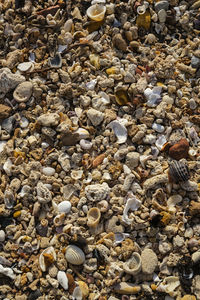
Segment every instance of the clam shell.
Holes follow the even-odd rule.
[[[93,208],[90,208],[87,214],[87,220],[88,218],[87,225],[91,228],[96,228],[98,225],[101,217],[101,213],[99,208],[95,207],[91,207]]]
[[[136,252],[135,251],[132,255],[132,257],[126,261],[123,265],[123,268],[125,272],[129,274],[134,275],[138,274],[141,270],[142,265],[141,264],[141,259],[140,255]]]
[[[74,265],[80,265],[84,263],[85,259],[85,255],[83,251],[78,247],[74,245],[70,245],[66,248],[66,252],[65,254],[66,260],[70,263]]]
[[[68,290],[68,279],[65,272],[63,271],[58,271],[57,278],[57,279],[59,283],[63,288],[64,290]]]
[[[106,10],[106,7],[102,5],[96,4],[91,6],[87,9],[87,13],[86,11],[88,17],[93,20],[97,22],[102,21],[104,18]]]
[[[42,271],[45,272],[50,264],[50,263],[47,262],[47,260],[45,260],[45,258],[44,254],[48,254],[51,258],[51,260],[52,262],[56,260],[56,253],[53,247],[51,246],[49,247],[42,251],[42,252],[39,257],[39,264]]]
[[[169,175],[172,180],[172,181],[176,183],[185,181],[189,180],[190,176],[189,169],[187,164],[185,160],[181,160],[179,161],[172,161],[174,162],[170,163],[169,170]]]
[[[109,123],[107,127],[112,129],[114,132],[117,138],[118,145],[119,144],[121,144],[126,142],[127,138],[127,131],[126,127],[122,124],[123,122],[122,123],[123,118],[122,120],[115,120]]]
[[[74,290],[72,295],[73,299],[74,300],[82,300],[83,298],[81,289],[78,285]]]

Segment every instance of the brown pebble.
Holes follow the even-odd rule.
[[[181,139],[181,140],[172,146],[170,147],[169,152],[169,156],[177,160],[179,160],[183,158],[186,158],[188,155],[189,148],[189,144],[187,140],[185,139]]]
[[[0,119],[4,119],[8,117],[9,117],[11,111],[11,107],[1,104],[0,105]]]
[[[125,40],[123,38],[121,34],[118,34],[114,35],[114,36],[112,40],[114,45],[117,49],[123,51],[124,53],[127,49],[127,44]]]
[[[200,216],[200,202],[191,201],[190,204],[190,211],[191,215],[198,215],[199,214]]]
[[[101,164],[103,161],[105,157],[105,154],[101,154],[95,158],[92,163],[92,165],[94,168]]]

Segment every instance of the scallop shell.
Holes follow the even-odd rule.
[[[87,214],[87,220],[88,218],[87,224],[89,227],[95,229],[98,225],[101,217],[101,213],[99,208],[95,207],[93,207],[90,209],[89,210]]]
[[[87,9],[87,13],[86,11],[88,17],[93,20],[97,22],[102,21],[104,18],[106,10],[106,7],[102,5],[96,4],[91,6]]]
[[[42,252],[39,257],[39,263],[40,267],[43,272],[46,272],[47,268],[56,260],[56,253],[53,247],[51,246],[49,247],[42,251]]]
[[[178,161],[172,161],[174,162],[170,163],[169,170],[169,177],[172,181],[176,183],[185,181],[189,180],[190,176],[189,169],[187,164],[185,160],[182,160]]]
[[[70,245],[66,248],[66,252],[65,254],[66,260],[70,263],[74,265],[80,265],[84,263],[85,259],[85,255],[83,251],[78,247],[74,245]]]
[[[140,255],[136,252],[133,252],[132,257],[129,259],[123,264],[123,268],[125,272],[129,274],[134,275],[138,274],[141,270],[142,265],[141,264],[141,259]]]
[[[59,283],[63,288],[64,290],[68,290],[68,279],[65,272],[63,271],[58,271],[57,278],[57,279]]]

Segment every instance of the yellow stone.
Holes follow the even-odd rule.
[[[90,54],[89,56],[90,62],[96,69],[99,69],[100,68],[99,55],[94,54]]]
[[[119,73],[119,68],[112,66],[114,67],[111,67],[107,69],[106,70],[107,75],[111,75]]]
[[[17,217],[21,216],[21,211],[20,210],[15,212],[14,211],[13,216],[15,218],[19,218]]]
[[[181,300],[196,300],[196,297],[192,295],[186,295],[182,297]]]
[[[137,285],[130,283],[122,282],[118,284],[114,287],[114,291],[119,294],[137,294],[139,291],[140,293],[141,287]]]
[[[147,30],[149,30],[151,23],[151,16],[149,11],[147,11],[143,14],[139,15],[138,16],[136,20],[136,23],[138,27],[142,27]]]
[[[89,289],[87,284],[83,281],[78,281],[79,286],[81,290],[83,299],[86,299],[88,297],[89,293]]]

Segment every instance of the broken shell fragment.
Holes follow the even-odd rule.
[[[58,271],[57,278],[57,279],[59,283],[63,288],[64,290],[68,290],[68,279],[65,272],[63,271]]]
[[[53,58],[49,58],[48,61],[50,67],[55,68],[60,68],[62,65],[62,58],[60,53],[56,53],[56,54]]]
[[[174,161],[170,163],[168,174],[169,176],[169,180],[176,183],[185,181],[189,180],[190,176],[189,169],[186,161],[184,159],[179,161]]]
[[[53,221],[54,225],[56,226],[60,226],[64,223],[65,219],[65,213],[62,213],[56,216],[55,217]]]
[[[86,283],[83,281],[78,281],[78,283],[80,290],[81,290],[83,299],[87,299],[87,298],[89,294],[89,289],[87,283]]]
[[[39,257],[39,263],[40,267],[43,272],[46,272],[47,268],[56,260],[56,253],[53,247],[51,246],[49,247],[42,251],[42,252]]]
[[[33,71],[34,67],[34,66],[33,62],[22,62],[24,63],[20,63],[17,67],[17,69],[21,72]]]
[[[93,208],[90,208],[87,214],[87,220],[88,218],[87,224],[89,227],[95,229],[98,225],[101,217],[101,213],[99,208],[95,207],[91,207]]]
[[[132,257],[126,261],[123,265],[123,268],[125,272],[129,274],[134,275],[138,274],[141,270],[142,266],[141,262],[141,258],[139,254],[136,252],[135,251],[132,255]]]
[[[31,82],[27,81],[20,83],[16,88],[13,93],[13,96],[16,101],[20,103],[23,102],[27,102],[30,98],[32,94],[32,90],[33,86]]]
[[[137,197],[131,193],[130,193],[128,197],[129,197],[126,203],[123,213],[122,219],[125,223],[130,225],[132,223],[133,219],[134,218],[129,218],[128,215],[129,210],[135,211],[136,210],[140,207],[141,203],[141,201],[137,199]]]
[[[82,292],[81,288],[78,286],[74,289],[72,296],[73,298],[73,300],[82,300],[83,299]]]
[[[86,11],[88,17],[93,20],[97,22],[102,21],[104,18],[106,10],[106,7],[102,5],[98,4],[96,4],[91,6],[87,9],[87,13]]]
[[[74,245],[69,245],[66,249],[65,256],[67,261],[72,264],[75,265],[80,265],[84,263],[85,259],[85,255],[83,251],[78,247]]]
[[[120,283],[115,286],[114,287],[114,291],[119,294],[136,294],[140,292],[141,288],[141,287],[135,284],[123,282]]]
[[[123,124],[123,119],[119,120],[115,120],[109,123],[107,127],[112,129],[114,132],[117,138],[118,145],[119,144],[121,144],[126,142],[127,138],[127,130],[125,126]]]

